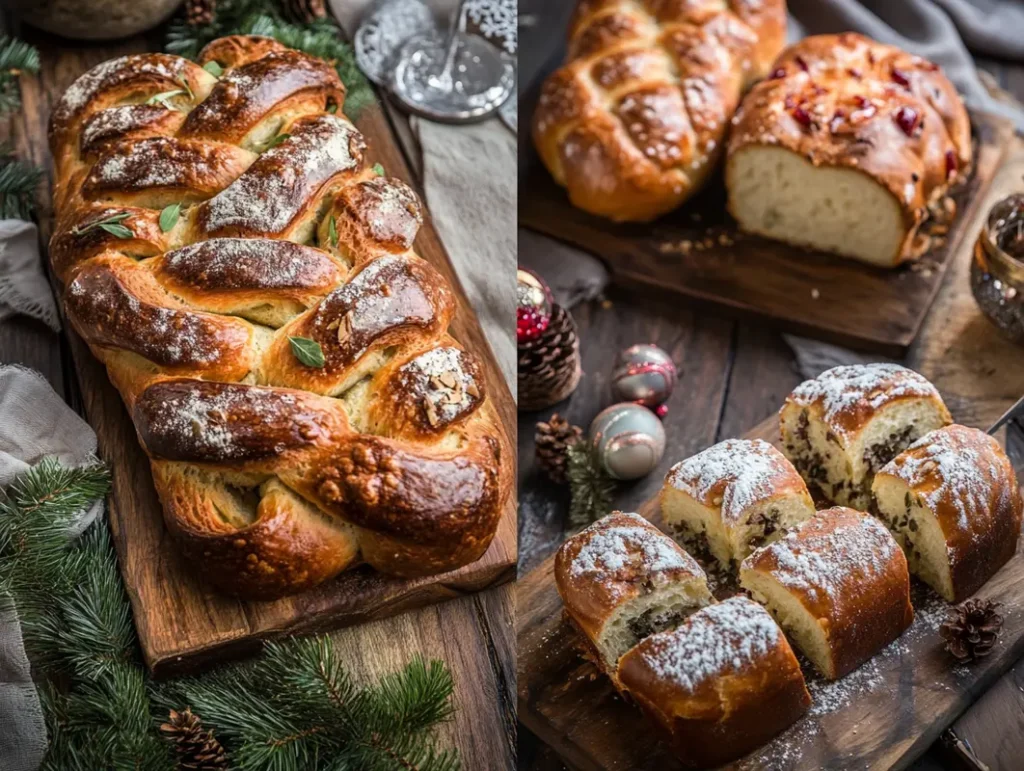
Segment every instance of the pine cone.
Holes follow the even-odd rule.
[[[213,22],[216,10],[216,0],[186,0],[185,9],[185,13],[186,23],[191,26],[204,26]]]
[[[551,480],[559,484],[565,484],[568,480],[567,474],[568,468],[568,447],[582,438],[583,432],[581,428],[570,423],[555,412],[547,422],[537,422],[535,436],[535,452],[538,463],[541,468]]]
[[[984,657],[990,653],[997,640],[1003,619],[996,611],[998,604],[988,600],[972,598],[953,608],[950,619],[940,626],[940,634],[946,642],[945,647],[960,663],[966,663]]]
[[[182,712],[170,710],[169,721],[160,726],[161,733],[174,744],[178,756],[179,768],[189,771],[226,771],[230,768],[225,749],[215,737],[212,730],[204,731],[200,718],[191,712],[189,707]]]
[[[318,19],[326,18],[327,14],[325,0],[284,0],[283,5],[285,11],[289,18],[298,23],[310,23]]]
[[[581,374],[577,333],[574,321],[569,313],[559,305],[553,305],[551,321],[537,339],[518,346],[518,409],[530,411],[542,409],[563,400],[575,390]]]

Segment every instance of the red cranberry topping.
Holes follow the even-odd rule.
[[[810,127],[812,123],[812,119],[809,113],[801,106],[797,106],[792,111],[793,118],[804,127]]]
[[[795,63],[805,72],[809,71],[808,65],[802,56],[798,55],[794,57]]]
[[[852,67],[847,69],[847,73],[852,77],[859,80],[862,76],[862,71],[858,68],[854,68]]]
[[[853,98],[858,107],[863,108],[868,105],[868,100],[864,96],[860,95],[855,95]]]
[[[892,80],[905,88],[910,88],[910,81],[908,75],[900,69],[893,67],[891,73]]]
[[[946,177],[948,179],[954,176],[958,169],[958,162],[957,157],[954,151],[951,149],[946,151],[945,156]]]
[[[780,79],[785,78],[787,74],[786,70],[782,67],[778,67],[769,75],[769,79]]]
[[[903,132],[908,136],[913,136],[914,132],[917,128],[919,123],[919,116],[916,110],[907,106],[901,106],[894,115],[894,120]]]
[[[784,105],[787,110],[791,110],[797,105],[796,98],[793,94],[787,94],[784,101]]]

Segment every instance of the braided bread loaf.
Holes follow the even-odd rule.
[[[362,561],[397,576],[422,576],[452,569],[480,558],[492,539],[511,485],[510,450],[485,388],[481,363],[446,334],[457,304],[445,278],[411,249],[422,218],[418,197],[402,182],[379,175],[364,163],[365,140],[341,111],[346,91],[331,65],[261,37],[241,36],[215,40],[200,54],[200,64],[163,53],[127,56],[98,65],[76,81],[54,108],[50,128],[57,220],[50,251],[68,319],[103,364],[125,400],[151,464],[167,525],[194,566],[224,591],[251,598],[274,598],[311,587]]]
[[[853,33],[809,37],[785,50],[769,78],[754,86],[737,111],[728,145],[726,176],[729,210],[743,229],[772,238],[825,250],[887,268],[920,255],[914,239],[929,210],[972,162],[970,119],[953,85],[935,64]]]
[[[570,23],[568,62],[545,82],[534,118],[533,134],[538,153],[557,182],[566,187],[572,204],[589,212],[618,221],[648,221],[677,207],[703,185],[718,162],[729,121],[745,89],[757,78],[763,77],[785,42],[785,0],[581,0]]]

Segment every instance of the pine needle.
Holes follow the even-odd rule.
[[[13,150],[7,143],[0,144],[0,219],[17,219],[30,220],[35,207],[35,193],[44,175],[42,170],[27,163],[13,159]]]
[[[21,102],[18,78],[22,72],[37,73],[40,67],[40,62],[38,50],[25,42],[5,36],[0,36],[0,113],[16,110],[20,106]]]
[[[574,442],[568,449],[568,475],[571,493],[569,516],[570,522],[574,528],[581,528],[610,513],[614,495],[617,485],[600,467],[588,442]]]

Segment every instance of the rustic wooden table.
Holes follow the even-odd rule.
[[[668,465],[722,439],[741,435],[777,410],[790,390],[801,381],[793,353],[777,331],[689,309],[683,301],[661,302],[611,287],[601,298],[575,306],[572,311],[580,333],[584,378],[572,399],[556,408],[572,422],[586,427],[594,415],[610,402],[608,378],[614,358],[621,349],[637,342],[653,342],[668,351],[682,368],[666,421],[667,445],[663,467],[646,478],[620,488],[615,506],[632,511],[657,491]],[[937,771],[941,769],[983,769],[1015,771],[1024,767],[1024,660],[979,699],[943,739],[913,766],[914,771]],[[519,414],[519,530],[520,576],[531,569],[556,548],[566,534],[567,493],[546,482],[534,468],[533,438],[536,421],[549,417],[551,411]],[[573,3],[552,4],[537,0],[520,0],[520,93],[553,65],[552,59]],[[524,771],[562,771],[565,767],[551,750],[520,726],[518,768]],[[1024,100],[1024,67],[991,60],[978,60],[978,66],[991,73],[1003,88]],[[552,260],[567,247],[521,230],[520,254],[532,249],[534,266],[549,252]],[[521,136],[520,166],[526,156]]]
[[[458,749],[465,769],[496,771],[513,768],[516,749],[514,605],[513,587],[508,585],[358,627],[341,630],[332,635],[354,677],[368,681],[401,668],[415,654],[446,661],[454,677],[456,710],[453,720],[438,731],[441,743]],[[39,79],[29,79],[24,90],[26,110],[0,124],[0,137],[12,139],[22,158],[46,146],[46,125],[24,119],[27,114],[47,116],[55,94],[45,86],[67,81],[66,73],[80,71],[83,57],[94,62],[137,50],[162,50],[161,32],[113,44],[89,45],[45,35],[28,28],[20,29],[14,22],[0,15],[0,31],[9,31],[41,48],[44,69]],[[0,363],[16,363],[40,371],[75,410],[82,411],[82,401],[66,337],[55,334],[40,323],[20,316],[0,322]],[[411,167],[418,170],[420,163],[407,126],[398,112],[388,110]],[[45,215],[50,209],[48,184],[39,191],[39,211]],[[48,182],[53,168],[48,168]]]

